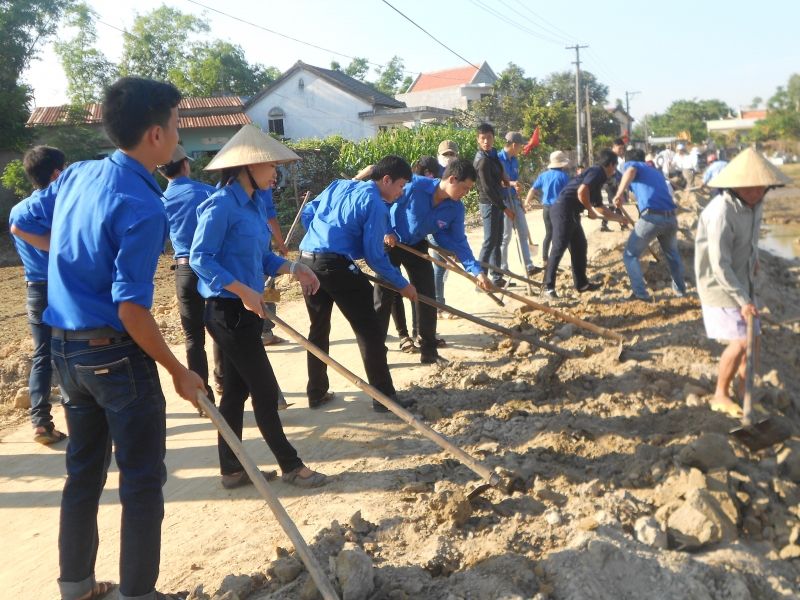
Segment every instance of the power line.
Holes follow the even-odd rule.
[[[471,0],[472,4],[482,9],[499,20],[521,31],[530,35],[535,38],[557,45],[561,45],[563,42],[543,35],[537,32],[536,32],[499,12],[479,0]]]
[[[511,11],[515,13],[525,20],[533,26],[543,31],[546,35],[550,35],[559,40],[559,43],[567,43],[571,41],[572,37],[565,37],[555,31],[544,26],[537,22],[533,19],[525,15],[503,0],[499,0],[499,2]]]
[[[553,34],[559,37],[563,37],[565,40],[570,41],[574,39],[573,35],[564,31],[541,15],[535,12],[529,7],[525,3],[524,1],[520,1],[520,6],[528,12],[539,19],[550,27],[549,31]]]
[[[423,32],[437,43],[446,49],[454,55],[476,69],[480,68],[475,65],[455,51],[431,34],[417,23],[386,0],[381,1],[388,6]]]

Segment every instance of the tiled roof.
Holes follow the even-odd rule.
[[[250,119],[243,111],[243,103],[241,98],[236,95],[226,97],[192,98],[183,98],[178,106],[179,116],[179,129],[210,127],[221,127],[238,126],[251,123]],[[40,107],[35,108],[27,122],[27,126],[49,126],[65,123],[70,107],[66,106]],[[100,104],[93,103],[86,106],[86,117],[83,123],[90,124],[102,124],[102,112]]]
[[[465,85],[471,83],[479,69],[473,66],[457,68],[429,73],[421,73],[407,92],[415,92],[433,89]]]

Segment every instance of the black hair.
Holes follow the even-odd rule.
[[[145,132],[151,127],[157,125],[165,128],[171,115],[171,110],[177,106],[181,99],[181,94],[173,84],[136,77],[123,77],[106,89],[102,105],[102,112],[105,131],[112,142],[121,149],[132,149],[140,143]]]
[[[477,130],[477,134],[490,134],[495,135],[495,131],[492,125],[485,122],[478,125]]]
[[[27,177],[33,186],[37,189],[45,189],[51,182],[53,173],[57,170],[63,170],[66,162],[64,153],[60,150],[53,147],[43,145],[39,145],[32,148],[26,152],[23,158],[23,167]]]
[[[623,138],[622,137],[618,137],[613,140],[613,145],[616,146],[625,146],[625,142]]]
[[[445,170],[442,178],[445,179],[451,176],[455,176],[457,181],[460,182],[467,180],[477,181],[477,172],[472,162],[467,159],[457,159],[450,161]]]
[[[626,152],[626,160],[630,161],[639,162],[644,162],[646,154],[645,154],[644,150],[640,149],[634,149]]]
[[[158,169],[161,173],[163,175],[168,178],[173,178],[177,176],[180,172],[182,168],[184,163],[188,161],[188,158],[183,158],[183,159],[160,166]]]
[[[606,167],[610,165],[617,165],[619,160],[619,156],[611,150],[607,148],[602,150],[601,150],[596,164],[602,167]]]
[[[408,163],[401,157],[394,155],[387,155],[381,159],[374,165],[371,173],[369,179],[375,181],[381,180],[385,176],[389,176],[390,180],[395,181],[398,179],[404,179],[408,181],[412,180],[412,170]]]
[[[439,171],[439,163],[435,157],[426,155],[419,158],[412,166],[412,172],[417,175],[425,176],[426,171],[438,176]]]

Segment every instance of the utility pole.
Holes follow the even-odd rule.
[[[575,81],[576,97],[576,135],[577,157],[577,164],[583,164],[583,153],[581,137],[581,102],[580,93],[581,89],[580,82],[580,49],[588,48],[588,45],[581,45],[577,44],[573,46],[566,46],[565,49],[574,49],[576,53],[576,61],[572,63],[576,65],[576,77]]]
[[[625,91],[625,99],[626,107],[625,109],[628,116],[628,131],[629,139],[632,140],[633,133],[632,132],[632,120],[630,116],[630,99],[632,96],[642,93],[639,91]]]
[[[591,105],[589,93],[589,86],[585,85],[585,104],[587,128],[587,140],[588,158],[587,163],[592,163],[594,157],[593,148],[591,113]]]

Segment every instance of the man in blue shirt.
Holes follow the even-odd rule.
[[[661,172],[643,162],[644,152],[639,150],[633,153],[633,160],[625,163],[621,182],[613,199],[617,207],[622,207],[625,191],[630,187],[635,196],[640,216],[629,238],[624,251],[623,260],[631,282],[632,298],[648,301],[653,300],[647,290],[639,261],[642,252],[648,247],[653,238],[657,238],[665,255],[672,280],[672,289],[679,298],[686,294],[686,286],[684,278],[684,270],[677,244],[678,225],[676,215],[676,206],[669,191],[666,181]]]
[[[403,158],[389,155],[383,158],[372,168],[368,181],[336,180],[304,207],[301,219],[307,232],[300,244],[300,260],[315,272],[320,282],[319,292],[305,298],[311,324],[308,339],[325,352],[329,351],[330,318],[334,302],[354,329],[369,383],[388,396],[396,396],[387,361],[386,331],[373,307],[373,290],[368,280],[362,275],[353,261],[363,257],[376,274],[400,290],[403,296],[415,302],[417,291],[390,261],[384,250],[384,238],[389,231],[389,205],[401,196],[404,186],[412,177],[411,168]],[[310,408],[316,408],[331,400],[326,365],[309,352],[307,358],[309,380],[307,390]],[[387,410],[380,403],[373,401],[373,408],[380,413]]]
[[[505,174],[509,181],[508,187],[504,188],[505,203],[507,208],[511,208],[515,214],[514,220],[505,215],[501,249],[501,267],[508,270],[508,250],[515,228],[518,237],[526,272],[529,276],[538,273],[541,269],[534,266],[528,245],[529,233],[524,209],[519,196],[519,161],[518,156],[526,142],[521,133],[515,131],[506,133],[504,149],[498,152],[498,157],[504,168]]]
[[[181,94],[170,84],[132,77],[120,79],[106,90],[101,108],[107,137],[120,149],[104,160],[77,163],[68,168],[31,206],[29,221],[18,223],[18,235],[39,248],[52,250],[48,268],[48,306],[43,317],[53,328],[52,357],[59,376],[70,440],[66,456],[67,479],[62,496],[59,541],[61,598],[67,600],[101,597],[109,591],[109,584],[96,582],[94,570],[100,536],[97,527],[97,511],[113,448],[119,472],[119,495],[122,506],[119,598],[123,600],[174,598],[154,591],[159,570],[161,526],[164,514],[163,485],[165,481],[165,402],[154,362],[160,363],[171,375],[177,393],[196,406],[196,394],[206,391],[201,377],[182,366],[166,344],[150,311],[154,291],[153,276],[168,233],[168,221],[161,199],[161,191],[152,174],[157,166],[169,162],[178,140],[177,107]],[[38,228],[50,229],[50,234],[30,233]]]
[[[526,198],[526,204],[530,206],[534,197],[537,193],[541,195],[540,201],[542,205],[543,220],[545,227],[545,237],[542,244],[542,260],[546,269],[552,237],[552,223],[550,215],[550,209],[563,188],[568,184],[569,178],[566,172],[566,168],[569,164],[569,157],[562,151],[555,151],[550,154],[550,158],[547,170],[541,173],[533,183]]]
[[[205,327],[204,322],[205,300],[197,291],[198,277],[189,265],[189,253],[197,222],[197,206],[215,192],[215,188],[202,182],[190,179],[190,159],[181,145],[177,145],[169,163],[159,167],[159,171],[169,182],[162,197],[169,221],[170,235],[174,256],[175,284],[181,323],[185,336],[186,359],[189,368],[200,376],[206,385],[207,395],[214,401],[214,395],[208,384],[209,374],[208,360],[205,349]]]
[[[50,349],[51,327],[41,319],[47,306],[47,276],[48,252],[36,248],[19,237],[13,236],[14,243],[23,265],[26,284],[28,321],[33,341],[33,353],[29,378],[30,415],[34,431],[34,440],[45,445],[56,443],[66,438],[65,434],[55,429],[51,415],[50,394],[52,379],[51,354]],[[65,166],[65,155],[59,149],[46,146],[35,146],[23,156],[23,166],[27,177],[34,187],[33,194],[16,205],[10,210],[9,223],[12,228],[22,221],[30,203],[35,202],[40,192],[59,176]],[[47,233],[47,229],[39,229],[38,233]]]
[[[473,166],[467,159],[456,159],[447,166],[442,180],[417,175],[404,187],[403,194],[390,208],[391,230],[385,240],[390,247],[389,258],[396,267],[404,266],[411,282],[419,293],[432,297],[435,291],[432,265],[429,261],[396,247],[395,243],[400,242],[427,254],[429,247],[427,236],[432,233],[437,245],[454,252],[467,270],[478,277],[479,285],[484,289],[491,289],[491,283],[475,260],[466,238],[464,226],[464,206],[460,201],[473,186],[477,175]],[[436,308],[420,303],[418,309],[421,360],[421,364],[433,364],[439,360],[436,337]],[[377,286],[375,290],[375,306],[382,323],[384,336],[388,329],[391,307],[397,296],[396,292]]]
[[[616,172],[618,156],[609,149],[603,149],[597,163],[572,179],[562,190],[552,207],[550,213],[553,225],[553,239],[545,276],[543,294],[552,299],[558,298],[556,290],[556,276],[560,261],[568,248],[570,253],[574,286],[580,294],[601,288],[600,283],[589,282],[586,273],[588,244],[580,221],[580,213],[586,209],[590,219],[602,218],[622,222],[624,218],[603,207],[601,190],[606,181]]]

